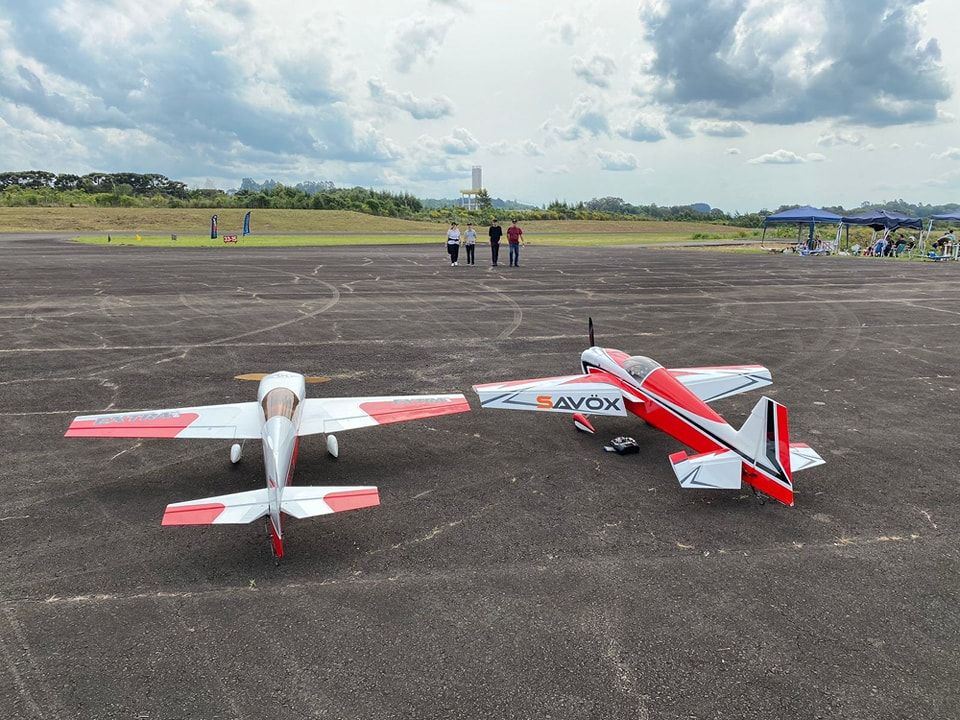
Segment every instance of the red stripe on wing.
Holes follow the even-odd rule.
[[[325,495],[323,499],[333,512],[340,512],[375,506],[379,505],[379,497],[377,488],[373,488],[368,490],[344,491],[330,493]]]
[[[167,506],[162,521],[162,526],[188,525],[205,525],[212,524],[225,509],[225,505],[220,503],[205,504],[184,506]]]
[[[142,416],[132,415],[82,420],[75,419],[65,433],[65,437],[101,437],[124,438],[173,438],[199,418],[198,413],[183,413],[172,416],[154,417],[147,413]]]
[[[380,424],[386,424],[430,417],[460,413],[469,411],[470,407],[465,398],[444,400],[437,399],[431,400],[395,400],[363,402],[359,404],[359,409],[366,413]]]

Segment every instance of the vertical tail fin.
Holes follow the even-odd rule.
[[[786,407],[767,397],[763,397],[757,403],[748,418],[734,438],[734,446],[749,459],[751,465],[744,468],[744,480],[766,494],[788,505],[793,505],[793,488],[788,416]]]

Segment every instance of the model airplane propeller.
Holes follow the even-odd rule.
[[[266,488],[167,505],[162,522],[163,526],[248,523],[266,515],[274,554],[279,559],[283,554],[282,514],[302,518],[379,505],[378,488],[371,486],[291,486],[301,437],[325,433],[328,452],[336,458],[340,451],[335,432],[470,411],[463,394],[334,398],[306,398],[306,376],[290,372],[278,372],[260,376],[256,401],[228,404],[75,417],[65,434],[69,437],[141,438],[200,438],[233,440],[262,439]],[[239,462],[243,447],[236,441],[230,448],[231,463]]]
[[[270,374],[268,373],[247,373],[234,376],[234,379],[242,381],[261,381]],[[305,384],[319,384],[329,382],[332,378],[328,376],[303,376]]]
[[[581,354],[582,374],[478,385],[474,386],[483,407],[505,409],[571,413],[577,430],[595,432],[587,415],[627,416],[628,412],[668,434],[696,451],[691,457],[682,451],[668,457],[682,488],[741,489],[742,483],[787,505],[794,505],[793,472],[824,464],[824,460],[806,444],[790,442],[786,407],[767,397],[761,398],[740,430],[733,429],[708,403],[768,385],[772,382],[769,370],[759,365],[746,365],[668,369],[648,357],[628,355],[619,350],[595,346],[592,317],[588,324],[590,347]]]

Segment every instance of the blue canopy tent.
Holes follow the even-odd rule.
[[[877,210],[868,210],[858,214],[843,217],[842,222],[846,229],[847,244],[849,247],[849,226],[853,225],[870,227],[873,231],[872,243],[876,242],[876,233],[882,230],[884,239],[892,232],[901,228],[911,228],[921,231],[922,237],[922,220],[918,217],[913,217],[899,212],[881,209]],[[922,249],[922,238],[917,247]]]
[[[922,230],[922,220],[918,217],[914,218],[902,213],[880,209],[882,210],[871,210],[855,215],[842,217],[842,222],[846,225],[870,226],[874,231],[885,230],[889,232],[904,227]]]
[[[935,214],[930,216],[925,235],[921,232],[921,244],[925,247],[929,239],[933,226],[935,222],[942,222],[956,225],[960,225],[960,211],[949,212],[951,213]],[[952,248],[950,248],[953,259],[960,257],[960,244],[954,243]]]
[[[761,239],[762,244],[768,226],[780,224],[796,224],[798,228],[798,234],[797,243],[800,244],[801,240],[800,236],[804,225],[808,226],[809,230],[807,242],[807,251],[815,250],[814,234],[816,223],[840,224],[842,217],[832,212],[810,206],[802,206],[773,214],[764,218],[763,227],[763,235]]]

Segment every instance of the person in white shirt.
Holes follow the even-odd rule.
[[[464,244],[466,251],[467,265],[475,265],[475,248],[477,235],[472,223],[468,223],[467,228],[464,234]]]
[[[447,251],[450,257],[451,262],[451,266],[457,266],[459,253],[461,234],[457,223],[453,222],[447,233]]]

